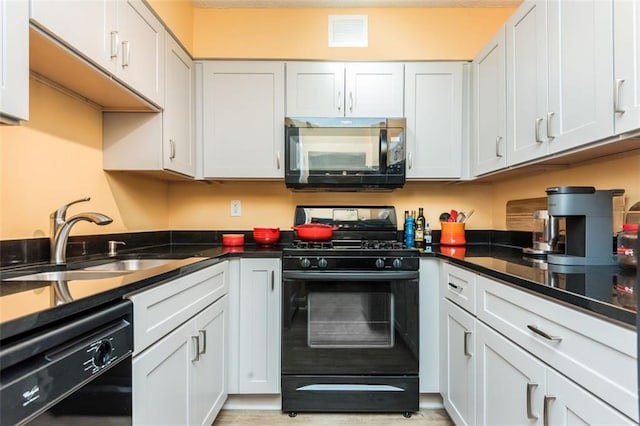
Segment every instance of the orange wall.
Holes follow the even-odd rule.
[[[189,52],[193,53],[193,9],[191,0],[146,0],[170,30],[180,41]]]
[[[364,9],[322,9],[306,8],[284,9],[230,9],[196,8],[194,12],[194,56],[198,58],[233,58],[355,60],[434,60],[471,59],[513,12],[514,8],[386,8]],[[327,48],[328,32],[328,18],[329,14],[368,14],[369,46],[365,48]]]

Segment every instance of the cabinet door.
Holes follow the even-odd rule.
[[[191,401],[192,407],[191,424],[206,425],[211,425],[225,401],[227,396],[225,366],[227,347],[227,296],[225,296],[199,314],[195,318],[193,334],[198,336],[198,353],[197,360],[193,362],[191,371],[192,377]]]
[[[613,135],[613,92],[612,88],[613,76],[613,33],[612,0],[586,0],[582,1],[548,1],[548,46],[549,68],[549,125],[550,153],[558,152]]]
[[[614,63],[615,81],[614,94],[615,130],[616,134],[634,130],[640,127],[640,3],[632,0],[615,1],[613,5],[614,21]]]
[[[544,156],[548,151],[546,132],[547,114],[547,84],[548,80],[547,63],[547,55],[546,0],[536,1],[524,2],[506,23],[507,52],[506,56],[507,64],[506,78],[507,84],[507,147],[506,154],[509,165],[513,165]]]
[[[239,393],[280,393],[280,337],[281,317],[280,306],[281,282],[280,263],[279,259],[241,259],[240,272],[241,281],[239,294],[240,302]]]
[[[165,104],[163,112],[163,168],[190,176],[195,176],[195,141],[193,133],[193,65],[190,57],[168,33],[165,37],[166,46],[165,57],[166,65]]]
[[[53,1],[49,0],[30,0],[31,18],[36,24],[83,56],[111,73],[115,68],[115,61],[118,54],[117,46],[116,15],[116,2],[112,0],[100,0],[88,1],[66,0]]]
[[[472,164],[474,175],[480,175],[506,167],[506,155],[505,144],[508,143],[506,130],[505,63],[505,27],[501,28],[488,44],[480,52],[473,61],[474,87],[474,101],[472,117],[473,126],[472,143]]]
[[[164,106],[164,35],[165,31],[160,21],[156,18],[151,10],[140,0],[122,0],[117,2],[118,55],[119,55],[115,72],[116,76],[138,92],[160,107]]]
[[[404,64],[400,63],[350,63],[346,65],[345,84],[345,115],[360,117],[404,117]]]
[[[10,0],[0,0],[0,123],[4,122],[13,123],[19,120],[26,120],[29,116],[29,7],[27,2]]]
[[[547,369],[547,389],[544,399],[544,424],[559,425],[631,425],[637,424],[623,415],[618,411],[562,375],[551,369]]]
[[[286,62],[286,115],[290,117],[326,117],[343,116],[345,107],[344,100],[345,72],[343,63],[321,62]]]
[[[194,344],[192,337],[193,323],[187,322],[157,342],[143,353],[135,357],[132,362],[133,424],[139,425],[182,424],[191,424],[190,414],[192,401],[190,397],[191,379],[190,368],[195,355]]]
[[[204,178],[283,178],[284,112],[284,63],[278,62],[225,61],[204,61],[202,98],[203,112],[203,144]]]
[[[442,305],[443,309],[442,319],[443,323],[442,333],[443,355],[443,366],[441,383],[444,406],[456,425],[471,425],[475,424],[476,408],[475,382],[476,374],[476,361],[474,345],[475,335],[475,322],[474,317],[449,301],[443,299]]]
[[[542,424],[542,416],[543,396],[545,392],[545,366],[537,359],[480,322],[476,321],[477,381],[477,399],[478,403],[477,424],[484,425],[519,425]]]
[[[462,173],[462,141],[463,75],[463,62],[428,62],[426,63],[407,63],[405,70],[405,108],[407,123],[406,141],[407,145],[407,179],[438,178],[460,178]]]

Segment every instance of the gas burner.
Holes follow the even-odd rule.
[[[334,246],[332,241],[311,241],[293,240],[291,248],[300,249],[332,249]]]
[[[398,241],[390,241],[368,240],[363,240],[361,243],[361,248],[367,250],[380,250],[399,249],[403,249],[404,247],[402,242]]]

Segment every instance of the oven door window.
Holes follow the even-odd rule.
[[[341,292],[312,292],[308,294],[307,325],[308,346],[312,348],[390,348],[394,346],[394,329],[393,325],[394,311],[393,294],[388,292]]]

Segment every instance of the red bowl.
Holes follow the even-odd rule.
[[[253,237],[256,243],[263,245],[271,245],[275,244],[279,241],[280,235],[280,228],[257,228],[259,227],[253,229]]]
[[[223,234],[222,236],[222,240],[223,246],[240,246],[244,245],[244,234]]]

